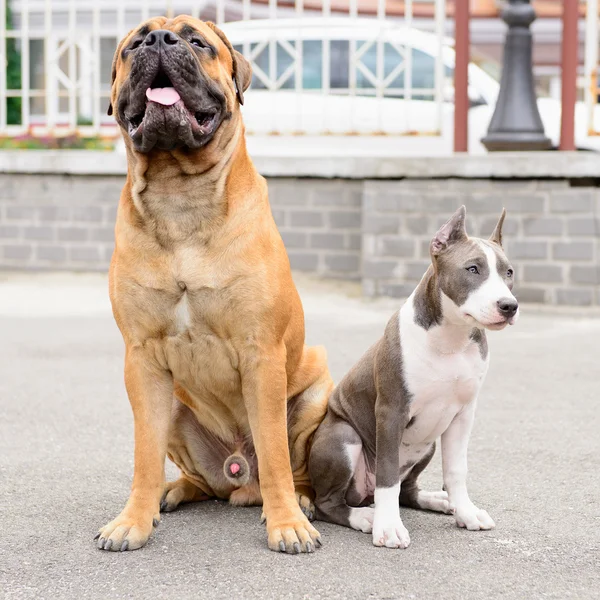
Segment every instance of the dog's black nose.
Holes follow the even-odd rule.
[[[497,303],[498,308],[501,313],[504,317],[509,318],[515,315],[518,309],[518,303],[515,299],[509,298],[501,298]]]
[[[144,44],[147,46],[151,46],[156,44],[161,45],[165,45],[169,46],[176,45],[179,41],[178,36],[171,31],[167,30],[156,30],[149,33],[144,40]]]

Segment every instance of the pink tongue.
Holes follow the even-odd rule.
[[[180,99],[180,95],[174,88],[170,87],[163,88],[148,88],[146,91],[146,95],[148,100],[164,105],[169,106],[174,104]]]
[[[234,475],[238,473],[240,469],[240,466],[236,463],[232,463],[230,466],[230,470],[233,475],[234,473]]]

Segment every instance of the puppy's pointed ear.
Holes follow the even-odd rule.
[[[467,238],[465,226],[466,212],[465,206],[463,204],[437,232],[431,242],[430,247],[430,251],[432,256],[436,257],[447,248],[451,245]]]
[[[496,226],[492,234],[489,239],[491,241],[502,247],[502,229],[506,214],[506,210],[507,209],[503,208],[502,213]]]

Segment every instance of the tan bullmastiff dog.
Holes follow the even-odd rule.
[[[240,106],[251,79],[251,67],[214,25],[180,15],[177,19],[153,18],[128,34],[119,44],[114,58],[111,108],[124,134],[129,170],[117,214],[115,249],[110,268],[110,294],[114,316],[125,341],[125,382],[134,417],[135,441],[134,474],[131,495],[121,514],[98,531],[98,546],[105,550],[134,550],[144,545],[160,520],[160,509],[172,510],[181,503],[217,497],[238,505],[263,504],[270,549],[278,551],[311,553],[320,542],[319,532],[307,520],[314,510],[306,463],[312,435],[324,415],[332,386],[324,349],[304,346],[304,318],[300,299],[292,280],[288,258],[270,210],[265,179],[258,174],[247,153]],[[164,485],[165,454],[182,470],[180,480]]]

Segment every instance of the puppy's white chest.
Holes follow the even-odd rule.
[[[445,431],[453,419],[463,408],[476,399],[486,374],[488,365],[487,360],[481,357],[477,344],[471,343],[457,352],[441,353],[431,348],[427,341],[425,330],[408,327],[401,331],[401,338],[403,362],[402,366],[405,383],[411,395],[410,408],[411,425],[404,434],[403,441],[413,444],[418,443],[433,442]]]

